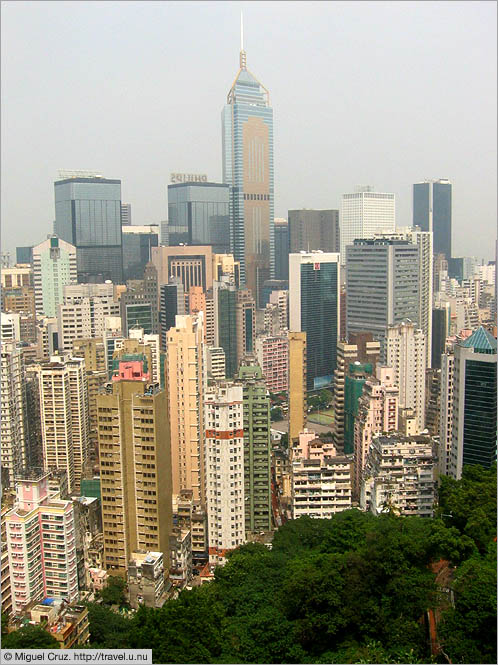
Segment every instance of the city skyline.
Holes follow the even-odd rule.
[[[283,13],[281,3],[105,3],[94,13],[94,3],[4,3],[2,29],[4,98],[3,127],[2,249],[14,255],[15,246],[40,243],[51,231],[54,217],[53,184],[61,167],[98,169],[105,177],[122,179],[124,200],[132,203],[134,224],[158,223],[167,217],[167,188],[170,172],[207,173],[209,181],[222,182],[221,133],[218,108],[231,82],[238,52],[240,10],[244,8],[245,46],[252,69],[270,89],[275,117],[275,217],[287,216],[289,208],[339,208],[341,195],[362,183],[396,194],[398,227],[412,224],[412,185],[426,178],[448,178],[453,184],[453,255],[475,255],[486,260],[494,258],[496,207],[496,108],[495,7],[494,3],[308,3],[286,3]],[[227,40],[217,41],[205,25],[223,25]],[[187,44],[175,32],[187,19],[191,36]],[[135,48],[146,38],[147,49],[128,49],[130,32],[135,35]],[[77,94],[64,95],[64,88],[78,76]],[[76,44],[67,42],[63,34],[74,35],[73,24],[78,26]],[[110,37],[101,31],[111,22],[117,26]],[[170,39],[164,40],[163,25],[170,25]],[[424,30],[424,49],[420,49],[420,30]],[[196,78],[195,91],[188,82],[189,75]],[[46,34],[52,35],[49,48],[44,41]],[[473,234],[465,233],[471,219]]]

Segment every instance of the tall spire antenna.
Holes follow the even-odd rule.
[[[246,69],[246,52],[244,51],[243,40],[243,14],[241,10],[240,29],[241,46],[240,51],[240,68],[242,69]]]

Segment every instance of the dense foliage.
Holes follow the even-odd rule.
[[[102,602],[107,605],[122,605],[126,603],[126,596],[125,591],[126,587],[126,583],[124,579],[117,576],[109,576],[106,585],[99,594],[102,599]]]
[[[7,649],[31,649],[58,649],[60,645],[56,638],[41,626],[28,624],[28,625],[18,630],[2,635],[2,648]]]
[[[461,482],[442,478],[438,516],[431,520],[389,514],[377,517],[355,510],[344,511],[330,520],[301,519],[287,523],[275,534],[272,551],[259,544],[247,544],[233,552],[225,566],[216,570],[215,581],[185,592],[158,610],[143,607],[130,619],[120,616],[104,604],[89,604],[91,647],[111,647],[152,648],[155,663],[423,663],[432,662],[424,616],[431,607],[440,618],[437,637],[442,649],[435,662],[472,663],[496,663],[496,467],[489,472],[478,468],[466,469]],[[437,588],[431,563],[450,561],[450,585],[454,592],[454,604]],[[122,583],[112,581],[109,602],[122,592]]]

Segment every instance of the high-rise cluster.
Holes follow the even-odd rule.
[[[286,218],[274,218],[273,112],[268,91],[247,68],[247,56],[242,46],[238,70],[222,112],[222,182],[210,182],[206,177],[174,173],[167,190],[168,219],[133,225],[130,204],[121,202],[121,181],[88,172],[63,172],[55,183],[55,231],[33,247],[18,247],[16,266],[2,268],[1,332],[2,394],[1,447],[3,497],[2,510],[2,607],[9,614],[38,616],[37,604],[49,595],[56,608],[63,597],[74,616],[83,617],[86,608],[74,605],[82,593],[102,590],[110,575],[126,579],[130,605],[160,606],[178,590],[213,577],[215,566],[224,564],[229,552],[249,541],[270,542],[275,529],[290,518],[328,518],[350,508],[428,517],[433,514],[438,475],[461,476],[464,465],[492,466],[497,450],[496,266],[471,257],[451,256],[452,186],[448,179],[413,184],[413,226],[396,227],[395,195],[362,185],[323,209],[291,209]],[[83,627],[77,639],[88,639]]]

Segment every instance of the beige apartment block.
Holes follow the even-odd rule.
[[[201,313],[196,316],[176,315],[176,325],[167,332],[167,364],[166,377],[169,399],[169,411],[171,431],[171,456],[173,494],[178,495],[181,490],[192,489],[194,501],[204,501],[203,408],[204,389],[206,380],[204,344],[203,318]]]
[[[304,430],[306,423],[306,332],[288,332],[289,343],[289,405],[288,409],[289,419],[289,448],[291,448],[293,440]]]
[[[136,551],[162,552],[166,566],[168,561],[169,537],[172,527],[171,480],[171,455],[166,391],[141,377],[114,381],[106,387],[97,399],[99,448],[101,468],[101,488],[104,543],[104,568],[113,574],[126,576],[129,563]],[[138,370],[143,361],[133,360]],[[128,363],[124,357],[122,363]]]
[[[90,462],[96,462],[98,457],[97,414],[97,397],[101,389],[107,381],[107,375],[105,359],[105,349],[102,337],[98,338],[82,339],[77,339],[73,341],[73,356],[84,358],[86,374],[88,393],[89,425],[89,454]],[[91,468],[86,470],[90,472]]]
[[[52,354],[49,362],[33,366],[33,370],[38,376],[40,395],[40,408],[44,469],[64,469],[67,474],[69,494],[78,494],[82,472],[88,468],[89,458],[89,438],[90,432],[88,390],[84,359]]]

